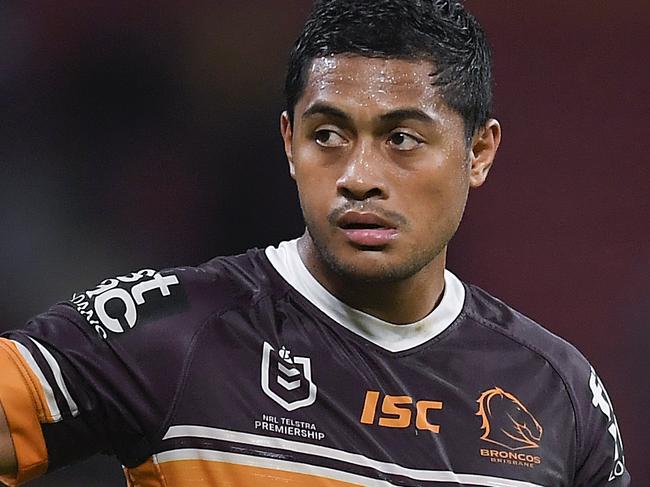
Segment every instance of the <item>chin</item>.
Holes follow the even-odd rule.
[[[412,277],[424,269],[444,251],[446,243],[435,246],[403,241],[382,248],[363,250],[353,246],[337,237],[336,233],[321,239],[321,233],[308,222],[306,235],[318,255],[318,259],[325,268],[334,275],[346,281],[364,284],[388,284],[400,282]]]
[[[361,283],[387,284],[402,281],[411,277],[416,274],[432,260],[427,258],[423,261],[412,256],[407,259],[397,259],[393,256],[389,256],[385,251],[375,250],[360,250],[351,255],[339,255],[335,252],[319,249],[323,261],[330,271],[344,279]]]

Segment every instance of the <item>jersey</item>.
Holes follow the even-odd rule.
[[[8,422],[19,465],[17,477],[2,479],[12,486],[99,451],[115,455],[123,465],[129,487],[215,486],[421,486],[586,487],[630,485],[619,428],[608,395],[591,365],[574,347],[479,288],[464,283],[447,270],[443,295],[434,310],[420,322],[396,326],[345,305],[321,286],[299,259],[296,240],[237,256],[220,257],[198,267],[184,267],[161,271],[147,269],[106,280],[31,320],[24,329],[6,333],[0,341],[0,397]]]

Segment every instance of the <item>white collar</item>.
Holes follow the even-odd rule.
[[[465,288],[459,279],[448,270],[444,271],[445,288],[440,303],[425,317],[414,323],[397,325],[385,321],[347,305],[334,296],[319,283],[306,268],[299,255],[297,245],[298,239],[280,243],[277,247],[270,246],[265,249],[266,255],[277,272],[295,289],[319,309],[337,323],[360,336],[391,352],[397,352],[407,350],[422,344],[437,336],[449,327],[461,312],[465,298]]]

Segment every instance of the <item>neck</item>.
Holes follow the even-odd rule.
[[[300,258],[314,278],[333,295],[348,305],[385,321],[395,324],[405,324],[417,322],[428,315],[440,302],[444,289],[444,273],[446,258],[446,247],[428,264],[413,275],[402,280],[387,282],[377,282],[356,280],[336,273],[326,265],[307,236],[302,236],[298,243]]]

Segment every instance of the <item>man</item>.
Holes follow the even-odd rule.
[[[307,230],[300,239],[233,257],[218,258],[196,268],[146,269],[103,281],[0,338],[0,471],[11,486],[101,450],[116,455],[124,466],[131,486],[221,485],[328,485],[629,486],[619,430],[608,395],[592,367],[573,347],[478,288],[465,284],[444,268],[447,245],[459,225],[469,190],[484,183],[499,145],[501,128],[490,116],[491,84],[489,47],[479,26],[458,2],[437,0],[325,0],[318,2],[292,52],[286,84],[287,110],[281,117],[281,131],[292,177],[297,184]]]

